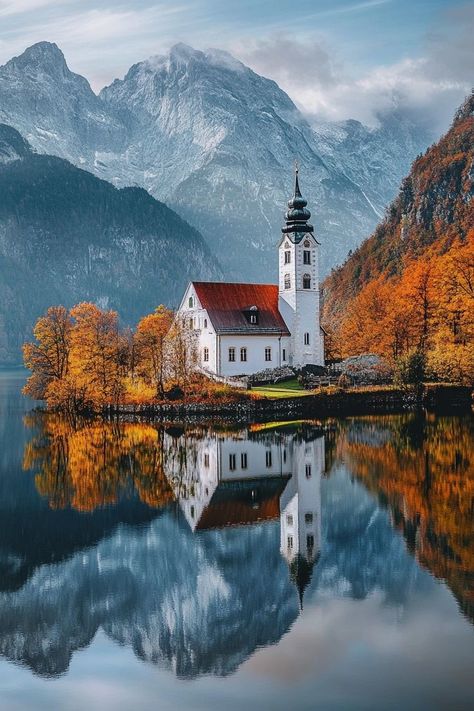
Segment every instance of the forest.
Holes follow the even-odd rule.
[[[69,414],[102,412],[108,408],[116,408],[120,405],[140,405],[162,401],[225,396],[229,389],[213,383],[195,371],[196,353],[195,334],[183,320],[176,318],[174,312],[162,306],[140,320],[135,330],[121,326],[118,313],[112,310],[104,310],[91,303],[81,303],[68,310],[63,306],[51,306],[44,316],[38,319],[34,329],[35,340],[23,345],[24,364],[31,372],[23,393],[34,399],[45,400],[48,410],[60,410]]]
[[[449,131],[440,141],[415,161],[411,173],[403,182],[398,196],[388,209],[385,219],[371,236],[347,260],[341,268],[333,271],[323,285],[323,323],[329,335],[327,357],[334,359],[367,352],[379,354],[393,363],[412,350],[423,354],[430,377],[471,385],[474,381],[474,212],[471,205],[474,192],[474,95],[469,97],[457,113]]]

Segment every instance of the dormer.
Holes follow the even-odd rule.
[[[251,325],[258,325],[259,321],[259,311],[257,305],[253,305],[243,310],[244,315],[247,321]]]

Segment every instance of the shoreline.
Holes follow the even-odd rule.
[[[457,413],[465,413],[472,412],[473,402],[473,389],[467,386],[430,384],[424,387],[421,398],[417,399],[413,390],[392,387],[383,387],[367,390],[352,390],[329,393],[323,392],[308,394],[303,397],[273,398],[251,398],[232,401],[207,403],[189,402],[110,408],[101,416],[107,419],[115,419],[135,421],[191,421],[211,419],[222,421],[245,422],[263,422],[275,420],[310,419],[334,416],[341,417],[359,415],[384,414],[400,414],[421,409],[436,413],[452,412]]]

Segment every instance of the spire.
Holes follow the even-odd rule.
[[[314,565],[317,561],[309,561],[300,554],[298,554],[290,564],[290,577],[297,589],[300,608],[301,611],[303,608],[303,601],[304,593],[311,580]]]
[[[314,229],[312,225],[307,222],[311,216],[310,211],[306,208],[307,202],[302,196],[299,185],[299,169],[297,161],[295,161],[295,175],[294,194],[288,203],[288,210],[285,215],[286,225],[281,229],[284,234],[294,233],[295,240],[300,239],[306,233],[312,233]]]

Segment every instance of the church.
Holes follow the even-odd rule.
[[[319,293],[319,244],[309,221],[311,214],[300,191],[298,169],[295,168],[294,194],[289,201],[278,249],[279,269],[279,284],[260,284],[213,282],[190,282],[177,313],[195,334],[199,367],[204,371],[224,377],[252,374],[270,368],[324,364],[324,334],[320,324]]]

